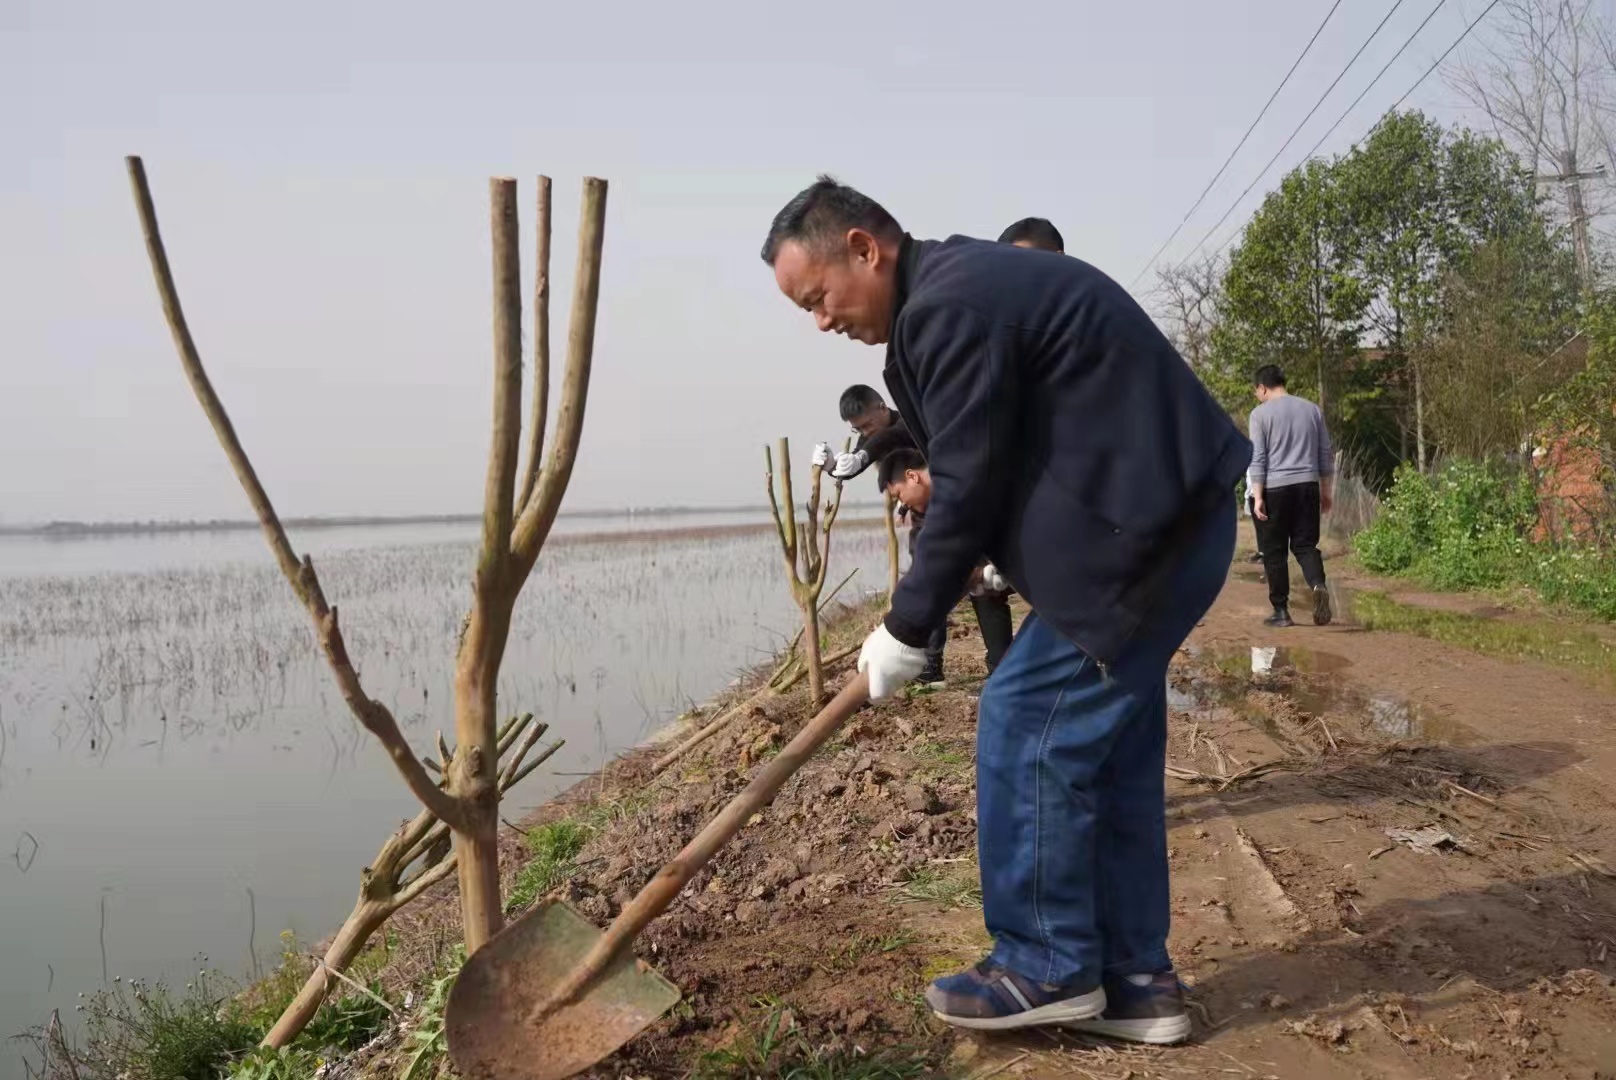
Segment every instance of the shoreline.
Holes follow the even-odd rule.
[[[255,519],[213,519],[209,520],[120,521],[90,522],[60,520],[40,524],[0,525],[0,539],[79,540],[134,536],[158,536],[256,531],[262,527]],[[479,513],[452,513],[448,514],[310,516],[283,518],[282,523],[287,529],[312,530],[347,528],[383,528],[428,525],[474,525],[482,521]],[[557,520],[622,520],[750,514],[764,515],[769,508],[761,505],[724,507],[667,507],[572,511],[559,514]],[[845,509],[876,509],[879,502],[844,503]]]

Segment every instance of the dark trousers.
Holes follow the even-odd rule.
[[[1009,648],[1013,636],[1012,619],[1009,604],[1009,593],[986,593],[970,599],[982,633],[986,654],[986,665],[990,675]],[[926,647],[927,666],[941,671],[948,635],[947,621],[930,633]],[[911,512],[909,551],[912,560],[918,535],[924,523],[924,515]]]
[[[981,631],[986,652],[986,667],[990,674],[995,670],[1010,646],[1013,637],[1012,618],[1009,603],[1009,594],[1004,592],[990,592],[970,598]]]
[[[1289,555],[1294,554],[1309,588],[1324,585],[1326,580],[1322,557],[1318,550],[1321,508],[1319,483],[1313,482],[1268,489],[1263,492],[1268,519],[1262,526],[1259,542],[1262,548],[1271,604],[1276,608],[1288,606],[1290,589],[1289,576]]]

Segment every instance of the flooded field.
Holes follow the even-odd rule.
[[[314,647],[310,628],[255,532],[55,541],[0,537],[0,957],[0,1037],[19,1032],[113,978],[185,976],[200,953],[229,975],[244,975],[273,956],[284,928],[311,942],[333,929],[350,908],[363,863],[414,805],[378,746],[351,718]],[[567,745],[511,797],[504,815],[512,820],[773,652],[798,626],[775,539],[759,513],[673,518],[562,519],[518,607],[499,689],[504,711],[534,711]],[[469,600],[475,525],[310,529],[293,540],[314,557],[368,691],[388,704],[421,751],[452,725],[450,678],[454,641]],[[846,521],[834,536],[830,581],[861,567],[845,598],[885,583],[885,535]],[[0,1055],[0,1079],[23,1076],[10,1044]]]

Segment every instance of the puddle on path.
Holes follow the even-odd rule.
[[[1438,711],[1391,692],[1367,689],[1349,684],[1341,676],[1354,665],[1348,658],[1325,651],[1299,647],[1265,646],[1233,646],[1209,650],[1192,648],[1189,655],[1209,663],[1224,679],[1182,680],[1178,687],[1168,683],[1168,707],[1185,712],[1217,705],[1234,708],[1272,732],[1276,721],[1247,698],[1251,690],[1279,692],[1311,715],[1353,718],[1361,725],[1364,735],[1399,740],[1415,740],[1460,745],[1474,740],[1468,728]]]

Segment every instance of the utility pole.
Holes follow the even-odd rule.
[[[1575,151],[1569,151],[1563,155],[1562,166],[1563,171],[1557,174],[1538,175],[1534,178],[1541,183],[1560,183],[1566,186],[1566,200],[1570,218],[1579,282],[1584,289],[1591,288],[1593,275],[1591,246],[1589,235],[1589,216],[1586,212],[1582,186],[1583,181],[1603,180],[1606,176],[1606,166],[1602,164],[1592,171],[1578,172]]]

